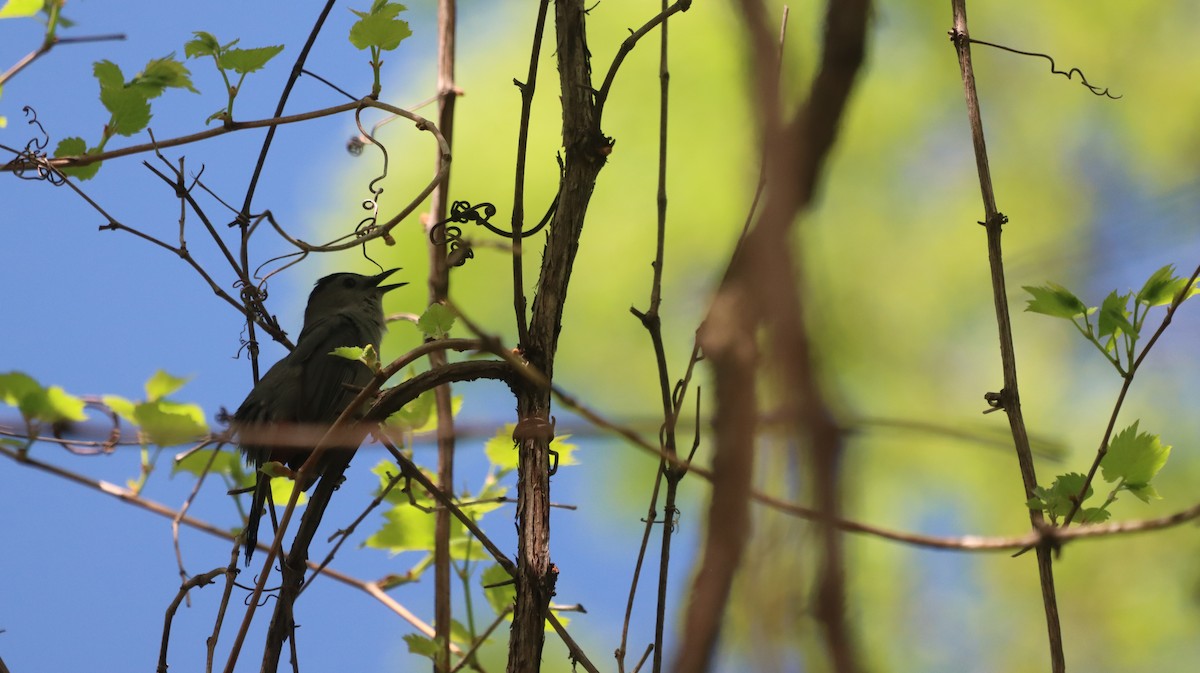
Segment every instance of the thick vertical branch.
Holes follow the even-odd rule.
[[[815,611],[823,630],[832,669],[851,673],[859,668],[845,613],[844,552],[836,521],[840,519],[842,439],[820,386],[804,311],[799,257],[789,236],[797,215],[809,208],[863,58],[869,2],[865,0],[831,0],[827,5],[825,38],[820,64],[806,102],[789,122],[783,123],[770,36],[761,1],[743,0],[743,9],[754,54],[756,85],[765,144],[771,147],[764,164],[767,195],[762,212],[732,259],[702,330],[702,344],[713,367],[717,387],[716,432],[713,498],[708,521],[708,540],[694,586],[678,671],[704,671],[710,666],[716,628],[745,541],[746,505],[753,462],[755,358],[742,354],[755,344],[760,326],[766,329],[772,374],[789,428],[808,453],[814,497],[819,516],[821,555]]]
[[[439,508],[435,513],[434,586],[435,633],[440,643],[433,667],[435,672],[450,671],[452,609],[451,603],[452,579],[450,548],[451,513],[445,508]],[[457,92],[455,82],[456,18],[456,0],[438,0],[438,124],[448,144],[452,144],[454,115]],[[435,389],[438,449],[438,486],[445,493],[453,493],[455,433],[450,384],[444,384]],[[445,240],[440,244],[430,243],[429,303],[443,302],[448,296],[449,274],[446,258]],[[450,175],[448,171],[431,195],[431,225],[447,218]],[[446,366],[446,351],[438,350],[430,354],[430,368]],[[439,154],[436,169],[439,173],[443,170],[444,157]]]
[[[1020,404],[1015,353],[1006,289],[1001,243],[1002,228],[1007,219],[998,209],[992,184],[979,104],[971,58],[965,0],[952,0],[954,23],[952,35],[959,61],[985,214],[985,225],[994,304],[997,321],[1004,386],[1000,395],[1000,402],[1007,414],[1023,481],[1026,498],[1032,497],[1037,481],[1029,440]],[[1049,641],[1052,670],[1058,673],[1066,670],[1053,574],[1051,551],[1047,546],[1038,546],[1037,560]],[[1036,528],[1044,524],[1041,510],[1029,509],[1031,524]]]
[[[586,42],[585,9],[583,0],[557,0],[555,6],[557,52],[563,116],[564,173],[560,201],[548,234],[530,321],[528,343],[523,344],[526,360],[551,379],[564,304],[581,231],[596,179],[612,144],[600,132],[593,99],[589,55]],[[518,483],[518,555],[515,604],[508,664],[509,673],[526,673],[540,669],[546,614],[556,581],[549,553],[549,481],[550,401],[549,390],[526,384],[517,397],[519,454]]]
[[[750,526],[749,499],[753,469],[753,444],[756,432],[757,403],[755,377],[757,362],[755,324],[745,319],[745,306],[753,303],[747,287],[741,280],[730,282],[727,278],[713,303],[699,336],[701,345],[713,371],[715,392],[714,417],[715,443],[712,469],[714,478],[706,525],[707,532],[700,563],[686,610],[682,641],[674,669],[679,673],[699,673],[709,670],[735,573],[740,565]]]

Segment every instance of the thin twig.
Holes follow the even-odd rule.
[[[1001,245],[1001,230],[1007,219],[998,209],[992,184],[970,50],[965,0],[952,0],[954,26],[952,35],[959,62],[984,208],[988,255],[1003,371],[1003,388],[1000,401],[1007,414],[1024,485],[1025,498],[1032,498],[1037,481],[1029,440],[1020,403],[1015,352],[1008,304]],[[1050,650],[1051,664],[1054,673],[1065,673],[1066,668],[1052,566],[1051,549],[1041,545],[1037,551],[1037,561]],[[1029,513],[1031,524],[1036,530],[1043,525],[1042,511],[1030,508]]]

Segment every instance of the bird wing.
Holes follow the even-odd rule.
[[[299,393],[302,418],[315,422],[330,423],[336,419],[357,394],[357,389],[367,385],[372,375],[370,369],[362,363],[329,354],[337,347],[374,345],[378,349],[379,335],[378,327],[372,335],[371,326],[344,312],[331,315],[309,326],[300,340],[301,345],[291,357],[298,357],[302,365]]]

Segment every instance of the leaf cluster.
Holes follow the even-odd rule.
[[[1027,301],[1026,311],[1069,320],[1083,336],[1101,352],[1123,378],[1131,376],[1137,359],[1136,347],[1143,332],[1144,322],[1151,308],[1166,305],[1176,305],[1200,292],[1200,284],[1189,285],[1189,279],[1175,274],[1175,265],[1166,265],[1154,272],[1137,292],[1130,291],[1120,295],[1115,289],[1097,306],[1089,307],[1070,290],[1053,282],[1042,286],[1024,286],[1032,298]]]

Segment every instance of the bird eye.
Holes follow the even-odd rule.
[[[344,287],[349,289],[355,287],[356,283],[355,279],[352,277],[346,277],[343,281]]]

